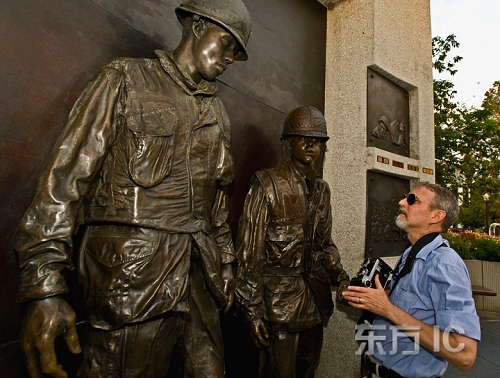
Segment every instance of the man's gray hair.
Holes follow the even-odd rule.
[[[431,204],[433,208],[445,211],[446,215],[442,223],[442,231],[445,232],[452,226],[458,217],[459,213],[459,209],[457,197],[453,193],[447,189],[438,185],[427,182],[419,182],[413,188],[423,187],[435,193],[435,197],[433,199]]]

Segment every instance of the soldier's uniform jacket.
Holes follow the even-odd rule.
[[[104,68],[77,101],[51,159],[40,180],[37,195],[20,223],[14,241],[22,271],[18,301],[23,302],[68,292],[63,271],[72,268],[73,237],[77,226],[85,225],[86,229],[79,258],[81,263],[80,275],[94,326],[110,330],[132,321],[141,321],[169,310],[188,311],[185,303],[192,249],[200,256],[209,288],[220,306],[226,302],[219,273],[221,264],[234,262],[235,256],[227,220],[227,199],[222,188],[233,180],[233,160],[230,154],[230,128],[228,118],[221,102],[215,95],[216,82],[194,83],[167,51],[156,51],[157,59],[117,59]]]
[[[331,238],[331,224],[330,191],[327,183],[318,177],[315,183],[311,183],[306,177],[297,171],[289,160],[285,160],[281,165],[275,168],[257,172],[247,196],[240,221],[237,242],[237,255],[240,262],[235,299],[238,311],[246,322],[264,318],[274,329],[287,329],[293,332],[310,328],[324,321],[320,313],[308,280],[309,274],[325,275],[333,286],[340,281],[349,279],[340,262],[340,255]],[[311,244],[310,252],[306,252],[307,243]]]

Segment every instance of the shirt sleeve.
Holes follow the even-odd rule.
[[[236,245],[237,255],[239,263],[237,279],[237,285],[235,297],[237,310],[244,320],[249,321],[264,318],[264,312],[262,286],[262,277],[265,260],[266,236],[267,226],[269,219],[270,208],[267,197],[264,190],[258,180],[254,180],[248,193],[245,202],[243,212],[240,218]]]
[[[102,165],[109,147],[113,142],[116,134],[117,110],[122,82],[121,72],[110,65],[104,68],[82,94],[71,111],[65,128],[39,181],[36,195],[31,205],[23,217],[14,236],[14,245],[21,270],[21,278],[17,301],[22,302],[69,292],[63,274],[66,269],[74,269],[71,258],[73,246],[72,238],[74,233],[81,204]]]
[[[480,325],[472,294],[470,279],[466,266],[458,257],[453,256],[452,260],[439,259],[432,264],[426,275],[422,276],[434,307],[436,324],[441,331],[446,331],[458,333],[480,341]],[[440,253],[450,255],[442,249]]]

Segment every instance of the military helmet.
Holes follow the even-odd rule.
[[[240,0],[189,0],[184,2],[175,10],[179,21],[183,23],[185,17],[189,14],[196,14],[212,21],[229,31],[238,42],[241,48],[235,56],[235,60],[247,60],[248,53],[246,47],[251,31],[251,20],[250,15],[244,3]]]
[[[281,138],[282,140],[290,136],[297,136],[316,137],[321,138],[325,143],[329,138],[327,134],[326,122],[322,113],[317,109],[308,105],[304,105],[296,108],[289,113],[285,121]]]

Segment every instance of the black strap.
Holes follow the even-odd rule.
[[[395,269],[395,275],[394,281],[391,287],[390,294],[393,291],[400,279],[406,275],[410,272],[412,268],[416,257],[419,251],[426,245],[432,242],[439,234],[438,232],[434,233],[430,233],[423,236],[413,245],[407,257],[403,268],[399,271],[403,259],[401,258],[398,263]]]
[[[372,374],[378,376],[376,377],[385,378],[405,378],[393,370],[388,369],[384,367],[384,366],[373,361],[365,354],[363,356],[363,361],[366,367],[370,372]]]

